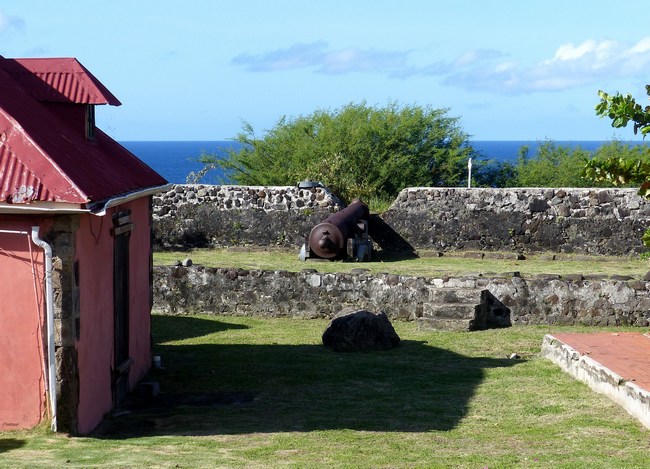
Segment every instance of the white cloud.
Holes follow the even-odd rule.
[[[326,43],[322,41],[306,44],[295,44],[285,49],[279,49],[256,55],[245,54],[241,54],[231,59],[234,64],[243,66],[250,71],[262,72],[286,70],[302,68],[322,64],[325,54]]]
[[[577,44],[569,43],[560,45],[551,59],[542,60],[531,66],[523,67],[512,61],[496,63],[488,57],[482,61],[455,69],[446,76],[444,82],[449,85],[462,87],[468,90],[494,92],[505,94],[516,94],[534,92],[554,92],[586,85],[596,84],[607,79],[639,75],[639,79],[647,79],[647,71],[650,64],[650,37],[646,37],[632,45],[610,40],[600,40],[589,39]],[[450,62],[450,70],[452,64],[458,64],[458,60]],[[422,73],[428,73],[423,68]]]
[[[503,73],[507,72],[516,68],[516,64],[513,62],[504,62],[497,64],[495,67],[495,72],[499,73]]]
[[[504,55],[498,51],[487,49],[483,49],[479,50],[471,50],[464,53],[457,57],[451,64],[453,69],[459,69],[463,67],[472,66],[487,61],[502,57]]]
[[[231,61],[251,71],[264,72],[309,68],[316,72],[328,74],[341,74],[359,72],[384,74],[392,78],[406,79],[416,76],[437,76],[448,86],[460,87],[468,90],[512,94],[559,91],[585,85],[595,85],[607,79],[638,76],[645,81],[650,63],[650,35],[633,44],[625,44],[617,41],[588,39],[578,44],[571,43],[561,44],[548,59],[543,59],[532,65],[523,66],[510,56],[505,61],[506,53],[491,49],[469,50],[448,61],[440,60],[423,65],[410,64],[408,60],[410,51],[394,51],[371,49],[349,48],[333,50],[323,41],[306,44],[298,43],[284,49],[277,49],[256,55],[240,54]]]
[[[23,19],[19,17],[7,15],[0,11],[0,35],[13,29],[20,31],[24,30],[25,23]]]
[[[628,53],[633,54],[642,54],[647,52],[650,51],[650,37],[646,37],[642,39],[639,42],[629,49]]]
[[[406,53],[386,51],[371,49],[364,50],[360,49],[349,48],[343,50],[330,52],[325,55],[323,65],[319,71],[332,74],[356,72],[388,72],[401,69],[406,66]]]
[[[596,41],[592,40],[588,40],[577,46],[572,43],[564,44],[559,47],[556,52],[553,61],[567,61],[579,59],[585,55],[593,52],[598,47]]]
[[[369,49],[348,48],[337,50],[329,50],[327,42],[319,41],[307,44],[298,43],[284,49],[278,49],[255,55],[241,54],[232,59],[232,63],[245,67],[248,71],[266,72],[307,68],[313,68],[317,72],[329,74],[339,74],[357,72],[389,72],[405,66],[407,53]]]

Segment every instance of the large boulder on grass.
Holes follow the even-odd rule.
[[[330,322],[323,334],[322,339],[324,345],[337,352],[347,352],[390,349],[399,345],[400,339],[389,320],[384,312],[374,313],[363,310],[357,311],[344,311],[336,315]]]

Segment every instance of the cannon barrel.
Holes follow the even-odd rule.
[[[348,239],[363,231],[363,225],[360,225],[360,220],[368,220],[369,216],[369,210],[366,204],[356,198],[349,206],[338,212],[331,215],[322,222],[314,227],[311,231],[308,238],[310,250],[319,257],[327,259],[331,259],[343,256],[346,252]]]

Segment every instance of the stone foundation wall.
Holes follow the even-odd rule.
[[[645,251],[641,239],[642,234],[650,225],[650,203],[633,189],[561,189],[527,188],[519,189],[408,188],[403,190],[388,211],[383,214],[383,220],[416,249],[451,250],[504,250],[520,252],[541,251],[611,255],[623,255]]]
[[[460,277],[430,278],[411,277],[388,274],[370,275],[363,268],[350,273],[330,274],[308,269],[299,272],[271,271],[172,266],[154,267],[154,311],[173,314],[203,313],[276,317],[313,318],[330,318],[345,307],[383,311],[392,319],[416,320],[434,307],[435,289],[472,288],[488,291],[510,309],[512,324],[539,324],[632,325],[647,327],[650,323],[650,282],[617,277],[605,279],[574,276],[567,278],[556,276],[539,276],[528,278],[507,275],[495,277],[468,276]]]
[[[155,249],[199,247],[214,247],[251,244],[260,246],[275,245],[291,247],[300,246],[313,226],[343,206],[342,202],[325,187],[317,187],[305,189],[289,186],[273,187],[243,186],[174,185],[168,192],[153,198],[153,243]]]

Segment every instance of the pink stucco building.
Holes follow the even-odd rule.
[[[150,311],[151,307],[151,196],[168,185],[163,178],[95,126],[95,105],[120,105],[119,101],[75,59],[8,59],[0,56],[0,430],[33,427],[46,419],[55,430],[79,434],[91,432],[106,414],[123,403],[126,395],[148,371],[151,361]]]

